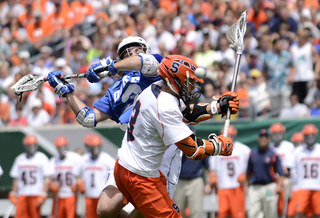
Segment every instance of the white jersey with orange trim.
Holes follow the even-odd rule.
[[[293,167],[291,159],[295,151],[295,147],[294,147],[293,143],[290,142],[285,140],[282,140],[279,145],[280,146],[275,147],[273,142],[270,144],[270,148],[274,149],[280,158],[282,166],[284,167],[291,168]]]
[[[59,199],[60,198],[67,198],[75,195],[76,194],[72,191],[71,186],[76,185],[76,177],[80,177],[81,157],[79,154],[71,151],[68,151],[65,158],[61,160],[59,156],[58,156],[51,158],[51,163],[54,169],[54,171],[53,180],[57,182],[60,187],[58,194]]]
[[[307,148],[306,144],[303,144],[297,148],[294,154],[294,161],[296,170],[297,182],[298,189],[316,190],[320,190],[320,144],[317,143],[313,146],[315,147],[311,150],[307,149]]]
[[[23,153],[16,157],[16,158],[10,171],[10,176],[13,178],[18,180],[18,195],[29,196],[38,196],[42,194],[43,190],[44,181],[44,177],[52,176],[53,170],[50,165],[49,159],[44,153],[37,151],[32,157],[28,158],[26,153]]]
[[[142,92],[137,100],[132,113],[124,139],[118,153],[119,164],[132,172],[142,176],[155,178],[160,176],[159,170],[162,162],[164,153],[171,145],[188,137],[193,133],[183,121],[179,100],[174,96],[161,90],[157,84],[153,84]]]
[[[81,174],[85,184],[85,195],[90,198],[99,198],[100,195],[105,186],[104,187],[104,182],[105,182],[107,178],[108,172],[114,168],[115,163],[115,159],[111,156],[105,152],[101,152],[97,158],[97,159],[93,160],[90,153],[87,153],[83,156],[82,161],[81,170]]]
[[[210,168],[217,173],[218,181],[218,189],[233,189],[239,187],[240,183],[238,182],[238,178],[241,174],[246,173],[249,158],[251,150],[249,147],[235,140],[233,147],[233,151],[231,156],[215,156],[209,157]]]

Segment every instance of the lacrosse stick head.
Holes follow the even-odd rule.
[[[23,77],[10,88],[15,92],[16,95],[20,95],[24,92],[28,92],[33,91],[37,89],[45,82],[43,77],[41,76],[36,76],[29,74]]]
[[[228,30],[226,34],[226,37],[229,43],[230,43],[229,47],[236,51],[238,55],[239,54],[242,54],[244,47],[243,39],[246,31],[247,21],[246,23],[247,17],[247,11],[244,11],[241,15],[238,21],[231,26]]]

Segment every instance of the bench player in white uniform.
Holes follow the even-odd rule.
[[[173,201],[166,190],[166,179],[159,169],[165,152],[171,144],[176,144],[187,156],[190,160],[199,160],[214,155],[231,155],[233,144],[231,138],[211,134],[208,140],[197,138],[189,128],[185,125],[181,108],[186,105],[188,107],[193,98],[199,97],[197,82],[203,83],[203,80],[196,77],[195,74],[197,67],[195,63],[190,59],[186,57],[178,55],[168,55],[162,61],[159,67],[159,72],[162,78],[161,82],[151,85],[140,94],[135,104],[122,145],[118,153],[118,159],[115,165],[115,171],[114,175],[118,188],[125,197],[125,200],[131,203],[146,217],[182,217],[179,208]],[[205,106],[194,105],[189,114],[190,119],[194,114],[216,114],[218,111],[215,104],[206,104]],[[226,113],[228,106],[224,107],[222,101],[218,101],[222,104],[220,108],[222,113]],[[235,101],[229,101],[228,105],[238,105],[237,96]],[[236,113],[239,108],[232,108],[232,111]],[[180,103],[179,98],[183,101],[184,105]],[[230,100],[234,100],[232,96],[229,96]]]
[[[280,158],[283,170],[286,176],[284,183],[285,185],[284,189],[280,192],[278,200],[278,214],[280,215],[284,214],[285,216],[286,212],[282,210],[287,202],[288,195],[287,197],[286,194],[287,193],[289,188],[288,183],[289,185],[290,170],[293,166],[291,161],[290,160],[292,157],[295,149],[293,144],[290,142],[284,139],[286,131],[286,130],[285,126],[281,123],[275,123],[270,126],[270,130],[272,142],[269,147],[273,149],[276,151]]]
[[[76,196],[75,192],[82,188],[81,180],[77,181],[80,176],[80,172],[81,156],[74,152],[68,151],[68,147],[69,141],[65,136],[60,136],[56,138],[55,142],[59,155],[51,158],[51,165],[54,170],[54,174],[52,177],[52,181],[50,185],[50,190],[55,194],[55,198],[53,203],[52,212],[52,217],[76,218]]]
[[[225,218],[230,216],[234,218],[246,218],[245,197],[244,188],[245,176],[247,168],[249,156],[251,151],[249,147],[235,140],[237,135],[237,129],[233,125],[229,125],[228,135],[233,141],[233,152],[231,156],[223,157],[222,156],[216,157],[210,157],[210,167],[216,174],[218,182],[217,187],[218,189],[219,203],[218,218]],[[223,127],[220,132],[223,133]]]
[[[56,78],[63,73],[60,71],[52,71],[48,76],[50,85],[54,88],[56,93],[63,97],[66,97],[75,114],[77,114],[77,121],[84,127],[94,128],[98,122],[108,119],[111,119],[118,123],[127,123],[131,114],[133,107],[132,107],[138,95],[143,90],[155,81],[161,80],[157,72],[158,64],[162,58],[160,55],[151,55],[149,46],[143,38],[139,37],[127,37],[118,45],[118,58],[119,62],[115,62],[109,59],[105,60],[101,60],[101,64],[93,64],[87,73],[87,79],[91,82],[98,82],[100,79],[95,72],[104,69],[114,74],[119,73],[123,76],[109,89],[107,95],[97,101],[94,105],[95,108],[90,110],[72,93],[74,89],[70,84],[61,85],[63,84]],[[98,206],[98,215],[101,217],[117,217],[119,213],[124,206],[123,202],[123,195],[117,189],[115,185],[108,185],[112,183],[112,173],[109,178],[111,182],[107,184],[101,196]],[[168,182],[168,191],[173,194],[175,185],[178,180],[181,161],[181,153],[173,144],[174,153],[169,153],[168,162],[164,162],[163,166],[167,167],[170,162],[172,169],[165,168]],[[201,116],[203,117],[198,117],[197,121],[205,120],[212,117]],[[217,100],[213,103],[216,107]],[[174,163],[178,165],[172,167]],[[232,97],[227,102],[233,99]]]
[[[297,196],[299,188],[298,187],[297,180],[296,169],[293,167],[290,173],[290,179],[292,183],[291,191],[292,190],[291,198],[288,203],[287,216],[287,217],[292,218],[296,216]],[[304,143],[304,136],[302,132],[295,132],[291,137],[291,142],[294,144],[295,148],[296,149]],[[309,210],[310,208],[307,209],[306,213],[306,217],[310,217],[310,211],[312,217],[312,212]],[[292,156],[292,162],[294,160],[294,156]],[[294,162],[293,163],[293,165],[294,167]]]
[[[316,142],[318,131],[317,127],[313,124],[307,124],[303,127],[302,131],[304,135],[304,143],[295,150],[294,157],[294,165],[297,175],[297,185],[299,190],[296,195],[296,204],[297,218],[302,218],[308,212],[308,208],[310,208],[313,215],[313,217],[320,217],[320,152],[320,144]]]
[[[99,198],[104,187],[104,183],[107,177],[109,171],[114,168],[115,159],[105,152],[101,151],[102,147],[102,140],[99,135],[94,134],[90,134],[86,139],[85,143],[88,148],[89,152],[85,154],[82,158],[81,169],[81,173],[85,186],[86,215],[84,216],[87,218],[98,218],[96,210]]]
[[[51,176],[53,172],[50,167],[50,163],[48,157],[41,152],[37,151],[38,146],[37,143],[37,138],[33,135],[26,135],[23,141],[24,147],[26,152],[21,154],[17,156],[10,171],[10,176],[14,178],[11,192],[9,194],[9,198],[12,203],[17,205],[16,212],[16,217],[32,218],[33,217],[41,217],[40,211],[41,207],[45,200],[47,196],[48,189],[49,183],[49,176]]]

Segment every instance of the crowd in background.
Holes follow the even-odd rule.
[[[193,59],[199,67],[205,68],[207,73],[202,90],[202,101],[210,101],[211,97],[220,95],[230,88],[236,56],[235,52],[230,48],[226,36],[229,27],[237,21],[243,11],[247,9],[248,19],[247,31],[244,37],[244,49],[240,64],[240,69],[236,87],[236,91],[241,99],[239,114],[233,118],[271,117],[290,118],[320,116],[320,84],[319,80],[320,66],[320,19],[319,2],[315,0],[256,0],[251,2],[247,0],[163,0],[159,1],[149,0],[96,0],[92,1],[80,0],[1,0],[0,5],[0,125],[13,126],[41,126],[51,124],[59,124],[76,123],[75,117],[64,99],[57,98],[50,87],[45,84],[35,92],[23,94],[20,102],[9,87],[25,75],[30,74],[46,76],[51,70],[60,70],[67,74],[85,73],[91,65],[106,57],[116,58],[116,53],[119,42],[127,36],[136,35],[143,37],[149,44],[153,52],[163,55],[174,54],[184,55]],[[105,94],[107,89],[116,81],[117,77],[102,79],[100,83],[90,84],[84,79],[73,81],[76,88],[75,94],[89,106]]]

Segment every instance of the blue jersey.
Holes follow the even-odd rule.
[[[94,107],[107,114],[111,116],[111,119],[118,123],[128,123],[129,121],[134,104],[139,94],[146,88],[153,83],[161,79],[160,75],[153,77],[147,77],[143,75],[140,71],[126,71],[124,76],[120,78],[107,90],[107,94],[103,97],[98,100],[94,103]],[[155,58],[160,62],[158,59],[158,57]]]

